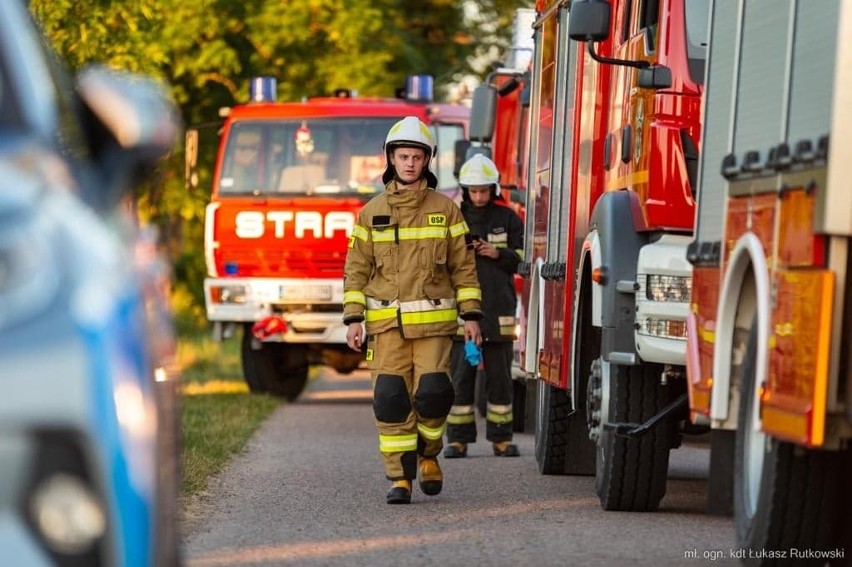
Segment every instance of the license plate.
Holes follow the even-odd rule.
[[[332,296],[332,286],[328,285],[316,285],[298,286],[294,285],[292,286],[281,286],[280,291],[280,297],[284,300],[331,300]]]

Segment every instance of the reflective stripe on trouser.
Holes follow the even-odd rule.
[[[450,338],[444,336],[413,339],[403,339],[397,329],[369,336],[367,358],[372,377],[374,410],[379,437],[379,447],[387,478],[391,480],[417,478],[417,456],[436,456],[442,449],[447,414],[453,401],[453,389],[449,376]]]
[[[447,442],[472,443],[476,441],[477,433],[474,409],[477,405],[476,394],[476,385],[477,375],[485,381],[486,417],[486,440],[493,442],[510,441],[513,435],[512,426],[513,417],[512,413],[513,389],[511,374],[513,351],[512,342],[485,342],[482,346],[483,364],[484,370],[480,371],[475,367],[468,364],[464,357],[464,343],[460,341],[453,341],[451,364],[455,396],[455,401],[447,421]]]

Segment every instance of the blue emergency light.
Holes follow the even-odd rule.
[[[433,77],[429,75],[411,75],[406,78],[405,99],[413,101],[433,101]]]
[[[275,77],[265,76],[251,78],[249,86],[249,94],[251,102],[275,102],[277,98],[277,83]]]

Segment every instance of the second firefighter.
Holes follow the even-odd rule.
[[[482,338],[482,361],[484,368],[486,407],[486,439],[492,443],[493,454],[500,456],[519,456],[518,448],[513,442],[513,389],[511,369],[515,336],[517,300],[513,277],[523,256],[523,224],[519,216],[503,202],[500,191],[499,173],[494,162],[484,155],[477,154],[463,164],[459,173],[459,181],[463,194],[461,206],[462,213],[470,229],[475,253],[477,275],[481,286],[483,318],[480,322]],[[477,433],[474,410],[476,405],[475,390],[478,368],[465,360],[464,337],[459,336],[454,342],[451,359],[455,396],[455,400],[447,420],[447,445],[443,455],[449,459],[467,456],[467,445],[476,441]]]

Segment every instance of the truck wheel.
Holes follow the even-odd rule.
[[[672,421],[664,421],[638,438],[617,437],[612,430],[601,427],[597,446],[596,487],[603,510],[648,511],[656,510],[665,493],[671,444]],[[601,407],[607,410],[601,414],[601,423],[642,423],[654,415],[669,402],[668,388],[659,384],[662,366],[648,363],[637,366],[621,366],[604,362],[599,359],[593,365],[593,382],[598,373],[602,391]]]
[[[589,285],[583,285],[579,292],[579,304],[575,327],[573,351],[575,357],[576,373],[573,383],[576,390],[574,394],[575,407],[568,419],[568,444],[565,473],[572,475],[594,475],[596,471],[596,438],[593,431],[596,421],[599,429],[599,417],[592,414],[598,409],[593,404],[601,397],[595,392],[590,393],[591,384],[589,377],[593,362],[600,357],[600,329],[592,325],[590,308],[591,302],[591,289]]]
[[[734,509],[737,540],[739,547],[755,550],[832,549],[837,541],[841,525],[840,506],[843,500],[837,497],[844,491],[840,483],[843,453],[805,449],[766,435],[760,430],[756,369],[757,347],[757,326],[753,321],[740,377],[741,392],[735,452],[734,495]],[[767,560],[745,559],[746,564],[761,565]]]
[[[565,467],[567,446],[568,416],[570,408],[570,401],[565,391],[554,387],[539,378],[538,383],[535,428],[535,453],[540,474],[551,475],[565,474]]]
[[[295,400],[304,389],[308,379],[309,367],[306,348],[302,345],[286,343],[263,343],[260,349],[256,350],[252,349],[251,332],[244,332],[242,348],[242,359],[244,376],[252,392],[266,392],[289,401]]]

